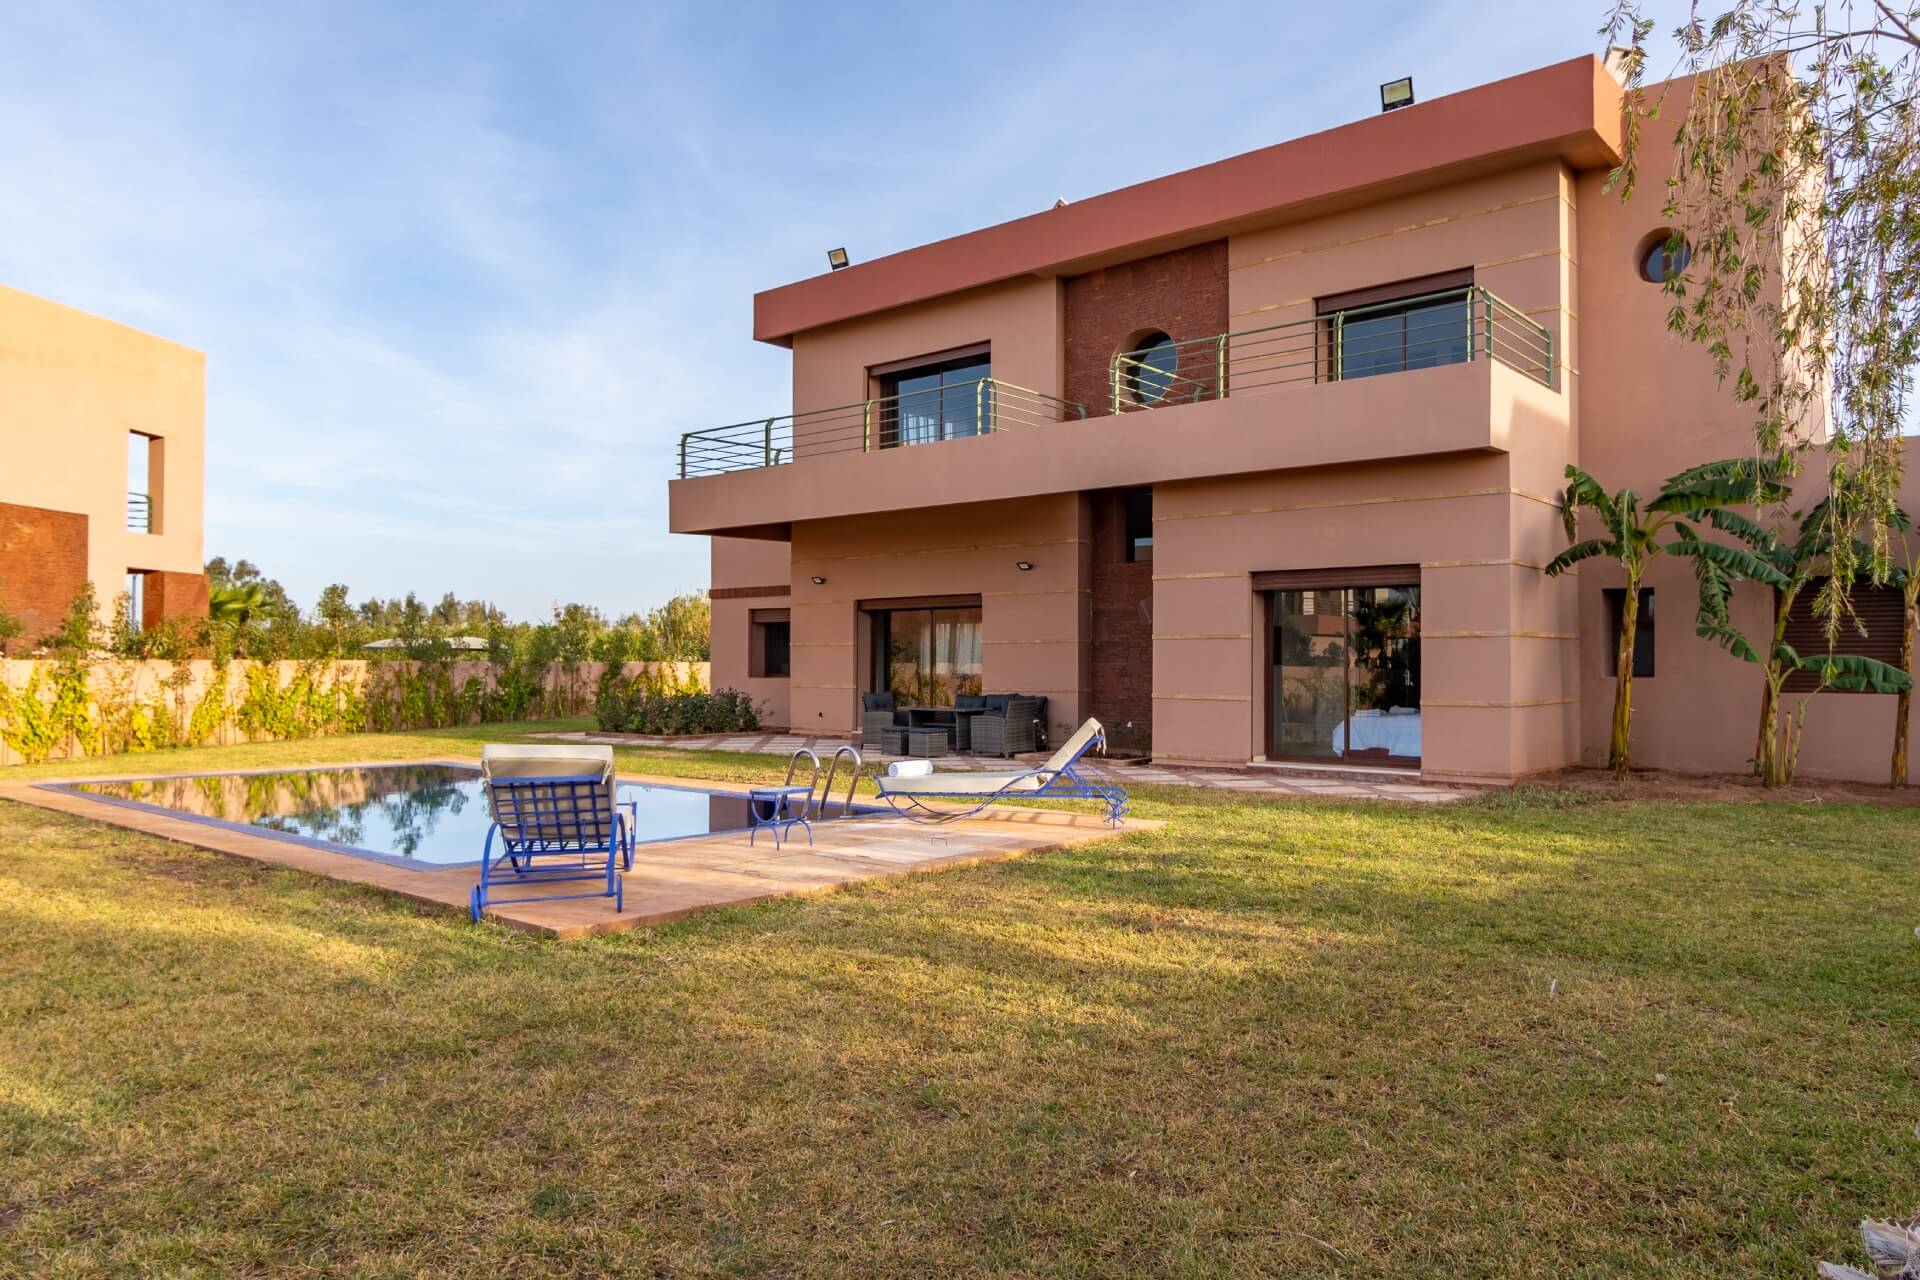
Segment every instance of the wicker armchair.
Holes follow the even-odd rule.
[[[903,719],[895,708],[895,696],[890,692],[871,692],[862,694],[861,749],[871,751],[880,751],[899,755],[904,729]]]
[[[1036,750],[1038,745],[1038,723],[1045,700],[1017,695],[987,695],[988,711],[972,718],[971,750],[973,754],[1007,756]]]

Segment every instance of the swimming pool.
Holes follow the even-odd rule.
[[[53,787],[114,803],[256,834],[265,834],[340,853],[426,869],[478,863],[492,821],[477,767],[439,762],[380,766],[323,768],[63,783]],[[750,822],[744,795],[620,781],[617,799],[637,801],[637,841],[654,842],[746,829]]]

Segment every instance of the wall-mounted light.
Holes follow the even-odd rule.
[[[843,269],[851,264],[847,250],[843,247],[828,249],[827,258],[831,270],[836,271]]]
[[[1033,563],[1025,560],[1016,561],[1016,567],[1019,571],[1024,572],[1031,571],[1034,567]]]
[[[824,576],[816,575],[812,575],[811,582],[815,585],[824,585],[828,582]]]
[[[1413,105],[1415,100],[1412,77],[1404,77],[1380,85],[1381,111],[1386,112]]]

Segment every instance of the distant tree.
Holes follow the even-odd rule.
[[[333,583],[322,590],[316,605],[316,616],[329,633],[331,651],[336,655],[344,651],[351,630],[355,622],[355,614],[349,600],[349,589],[345,584]]]
[[[1653,21],[1643,16],[1643,0],[1618,0],[1602,33],[1626,47],[1627,111],[1622,162],[1608,181],[1629,198],[1640,180],[1643,127],[1663,115],[1673,122],[1674,158],[1666,183],[1665,214],[1693,248],[1691,262],[1668,280],[1671,330],[1706,346],[1737,400],[1752,407],[1758,450],[1765,455],[1800,453],[1810,429],[1824,417],[1830,429],[1828,530],[1834,573],[1813,604],[1832,638],[1850,613],[1844,597],[1856,581],[1884,581],[1901,459],[1900,438],[1920,343],[1920,59],[1920,6],[1909,0],[1719,0],[1719,16],[1704,18],[1697,2],[1673,36],[1681,52],[1674,71],[1698,77],[1684,102],[1664,103],[1644,83]]]
[[[709,598],[704,591],[692,591],[676,595],[646,615],[645,628],[652,638],[653,658],[677,661],[708,661],[710,657],[711,607]]]

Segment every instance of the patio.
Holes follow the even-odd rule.
[[[1112,837],[1126,831],[1158,829],[1160,823],[1131,821],[1116,832],[1095,815],[1001,806],[968,820],[930,827],[887,815],[817,821],[812,844],[791,838],[776,848],[766,831],[751,845],[746,831],[640,844],[633,868],[623,873],[625,909],[615,915],[606,899],[494,904],[488,917],[527,931],[564,939],[667,923],[699,911],[822,891],[861,881],[1016,857]],[[107,823],[225,854],[381,888],[414,900],[464,911],[478,873],[475,865],[416,868],[317,848],[24,783],[0,784],[0,797]],[[687,780],[621,772],[620,782],[670,784]],[[702,788],[746,794],[748,785],[703,781]],[[478,766],[477,759],[445,758]]]
[[[1141,785],[1187,786],[1232,791],[1258,798],[1288,799],[1323,798],[1342,800],[1370,799],[1428,805],[1453,803],[1476,793],[1471,789],[1423,782],[1409,771],[1380,769],[1314,770],[1259,767],[1229,769],[1118,762],[1089,756],[1079,766],[1084,773],[1129,788]],[[697,735],[674,737],[582,731],[534,733],[529,737],[628,748],[645,748],[775,755],[784,759],[800,748],[812,750],[824,761],[847,741],[843,738],[770,733]],[[992,771],[1035,766],[1046,759],[1046,752],[1022,754],[1016,762],[988,756],[950,755],[935,759],[935,769]],[[864,763],[882,766],[908,757],[862,751]]]

